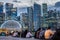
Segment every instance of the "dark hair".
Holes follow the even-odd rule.
[[[42,30],[45,30],[45,28],[42,28]]]
[[[50,25],[47,29],[51,29]]]
[[[41,29],[40,27],[37,31],[41,30]]]

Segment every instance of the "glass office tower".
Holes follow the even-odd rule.
[[[48,19],[47,21],[48,17],[47,8],[47,3],[43,3],[42,5],[43,13],[44,22],[43,27],[48,27]]]
[[[0,13],[3,13],[3,2],[0,2]]]
[[[1,2],[0,3],[0,27],[3,22],[4,22],[5,18],[5,13],[3,13],[3,4],[5,3]]]
[[[11,8],[11,19],[13,20],[17,20],[17,17],[16,19],[17,15],[17,8]]]
[[[28,24],[29,22],[29,28],[28,26],[29,30],[33,31],[34,30],[33,23],[33,7],[32,6],[27,8],[28,16],[28,22],[29,20]]]
[[[13,4],[9,3],[6,3],[5,6],[6,9],[6,13],[5,17],[6,15],[6,20],[10,20],[11,18],[11,9],[13,8]]]
[[[41,15],[41,5],[40,5],[36,3],[34,3],[34,9],[33,14],[34,26],[35,31],[36,30],[40,27],[41,27],[41,19],[40,21]]]
[[[59,18],[57,20],[58,14],[57,16],[58,12],[55,10],[49,10],[48,12],[49,22],[49,26],[53,27],[57,27],[57,21]]]

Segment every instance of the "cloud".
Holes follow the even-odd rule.
[[[33,0],[18,0],[16,1],[20,1],[22,2],[18,3],[15,4],[14,2],[15,6],[24,7],[28,7],[33,5]]]
[[[49,5],[55,5],[56,2],[60,1],[60,0],[16,0],[18,1],[22,1],[19,3],[13,2],[13,0],[0,0],[0,2],[2,2],[13,3],[14,5],[14,7],[28,7],[33,5],[34,3],[35,2],[39,4],[46,3]]]
[[[9,2],[9,3],[13,1],[14,0],[0,0],[0,2]]]
[[[0,2],[9,3],[13,3],[15,8],[16,7],[18,6],[21,7],[28,7],[33,5],[33,0],[16,0],[18,1],[22,1],[20,3],[14,2],[12,1],[14,0],[0,0]]]
[[[55,5],[56,2],[60,1],[60,0],[36,0],[35,2],[39,4],[46,3],[49,5]]]
[[[32,6],[32,4],[24,2],[20,3],[12,3],[16,6],[14,7],[27,7]]]

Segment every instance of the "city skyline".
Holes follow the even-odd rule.
[[[37,30],[40,27],[42,26],[42,27],[48,27],[49,26],[49,24],[51,25],[51,24],[55,24],[52,22],[52,23],[49,23],[50,22],[52,21],[52,19],[51,20],[50,19],[48,20],[48,15],[50,13],[51,10],[52,16],[50,15],[51,17],[49,17],[50,18],[53,16],[55,17],[55,14],[54,13],[56,13],[56,12],[59,13],[58,11],[54,10],[60,7],[58,4],[60,4],[60,2],[56,2],[55,5],[48,5],[48,3],[45,2],[43,2],[41,6],[39,3],[37,3],[37,1],[34,2],[33,6],[31,6],[29,7],[27,6],[26,7],[23,5],[24,7],[21,6],[21,7],[18,6],[18,7],[13,7],[14,5],[13,3],[9,3],[7,2],[8,3],[0,2],[0,4],[1,5],[0,8],[2,8],[1,10],[2,10],[2,13],[5,13],[5,18],[4,21],[7,21],[7,20],[15,20],[22,23],[22,25],[26,27],[27,26],[29,28],[29,31],[30,29],[32,30],[35,30],[35,29]],[[3,12],[4,9],[5,9],[5,12]],[[48,11],[47,9],[49,9]],[[33,28],[33,29],[30,28]],[[3,8],[2,7],[3,6]],[[4,16],[2,15],[4,17]],[[41,22],[41,21],[43,21]],[[50,21],[48,22],[48,21]],[[34,29],[34,28],[36,28]],[[15,2],[16,3],[16,2]],[[25,3],[25,2],[24,2]],[[3,3],[3,4],[2,4]],[[53,9],[53,10],[52,10]],[[49,13],[48,13],[49,12]],[[2,18],[2,17],[1,17]],[[48,24],[49,23],[49,24]],[[36,24],[36,25],[35,25]]]
[[[14,2],[14,0],[9,0],[11,1],[7,0],[0,0],[0,2],[5,2],[12,3],[16,6],[21,5],[19,6],[24,7],[33,6],[31,5],[35,3],[33,2],[35,2],[41,5],[43,3],[47,3],[49,5],[55,5],[56,2],[60,1],[60,0],[16,0],[21,2]]]
[[[20,13],[27,13],[27,9],[26,9],[28,6],[25,7],[20,7],[18,6],[18,8],[17,9],[18,11],[17,12],[19,13],[17,14],[19,17]],[[48,2],[47,5],[48,5],[48,12],[49,10],[53,10],[56,9],[55,5],[48,5]],[[56,3],[55,4],[60,1],[59,0],[55,0]],[[57,8],[57,10],[60,10],[59,8],[60,8],[60,7]],[[3,0],[0,0],[1,2],[3,2]],[[26,2],[28,3],[28,1],[27,0],[25,1]],[[5,9],[2,10],[5,12]],[[38,4],[37,2],[38,2],[38,1],[35,1]],[[42,15],[44,14],[41,12]],[[24,1],[22,0],[23,3]],[[13,5],[15,4],[12,3]],[[13,1],[11,0],[11,2]],[[6,1],[6,0],[5,0]],[[19,1],[19,0],[18,0]],[[39,1],[40,1],[40,0]],[[51,1],[51,0],[50,0]],[[42,2],[42,1],[41,2]],[[44,1],[43,2],[44,2]],[[40,5],[40,4],[39,5]],[[41,10],[42,11],[42,10]]]

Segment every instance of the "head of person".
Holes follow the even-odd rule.
[[[33,32],[29,30],[28,32],[32,33]]]
[[[40,28],[36,31],[40,31],[42,29]]]
[[[24,32],[28,33],[26,32],[28,32],[27,28]]]
[[[42,30],[45,30],[45,28],[42,28]]]
[[[47,29],[51,29],[50,25]]]

